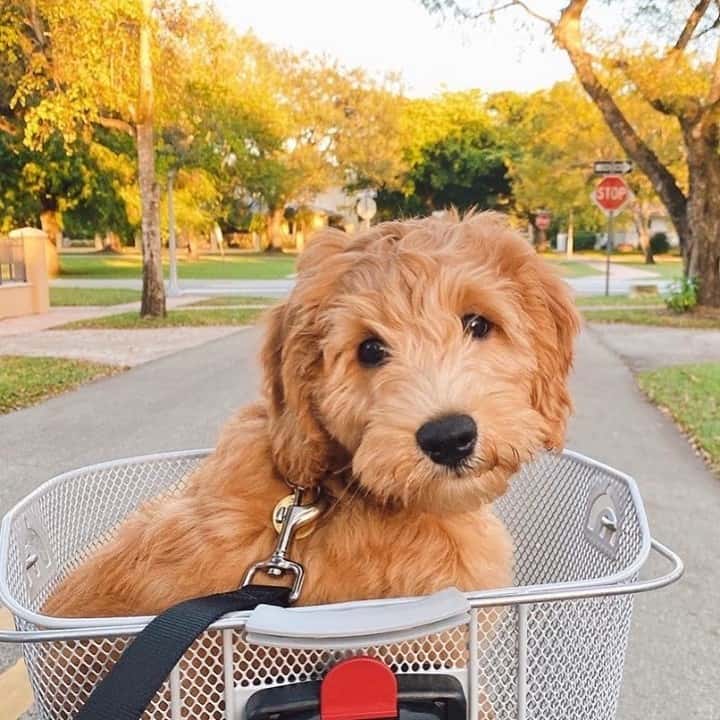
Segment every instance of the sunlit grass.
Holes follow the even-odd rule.
[[[199,260],[193,261],[182,257],[178,258],[178,274],[180,279],[283,279],[295,271],[295,257],[290,255],[261,255],[250,255],[201,256]],[[60,276],[79,278],[140,278],[142,271],[142,261],[139,254],[112,255],[97,253],[87,254],[60,254]],[[166,278],[168,273],[168,262],[165,256],[162,263]]]
[[[581,261],[569,260],[562,256],[556,256],[549,254],[543,254],[542,257],[554,267],[565,277],[584,277],[602,274],[600,271]]]
[[[50,306],[108,306],[137,301],[141,299],[141,294],[138,290],[107,288],[85,288],[63,287],[50,287]]]
[[[720,471],[720,362],[675,366],[641,373],[638,379],[641,387],[652,401],[667,409],[676,421],[691,437],[696,445],[706,456],[716,471]]]
[[[583,315],[587,321],[601,323],[620,323],[664,327],[720,330],[720,316],[705,314],[699,312],[677,313],[665,309],[639,308],[636,309],[583,310]]]
[[[576,297],[576,303],[580,308],[599,306],[635,306],[639,307],[659,305],[663,307],[663,299],[661,295],[657,294],[649,294],[633,297],[626,295],[616,295],[606,296],[602,295],[586,296],[580,296]]]
[[[263,311],[259,309],[239,308],[228,308],[197,310],[187,310],[179,309],[169,311],[165,317],[142,317],[136,312],[121,313],[104,317],[75,321],[53,328],[53,330],[102,329],[144,329],[178,327],[191,327],[235,325],[240,326],[253,323]]]
[[[83,383],[121,371],[119,367],[72,359],[45,357],[0,356],[0,415],[35,404],[50,397],[71,389]]]
[[[240,307],[250,305],[271,305],[278,302],[278,298],[232,295],[225,295],[221,296],[215,296],[194,302],[186,307],[221,307]]]

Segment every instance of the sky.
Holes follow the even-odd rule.
[[[529,91],[552,85],[555,81],[572,77],[571,67],[563,52],[552,47],[540,24],[530,23],[523,27],[510,15],[503,15],[493,23],[485,22],[475,25],[443,22],[439,16],[431,16],[417,0],[364,0],[360,3],[340,0],[215,0],[215,4],[230,23],[241,32],[251,29],[261,40],[283,47],[329,55],[347,66],[359,66],[380,74],[390,71],[402,74],[407,95],[428,96],[445,89],[454,91],[475,88],[490,92],[502,90]],[[557,4],[549,0],[538,0],[536,7]]]

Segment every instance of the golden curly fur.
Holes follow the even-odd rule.
[[[248,565],[269,555],[276,539],[269,517],[276,502],[289,492],[285,480],[304,487],[323,486],[332,504],[310,537],[295,541],[291,555],[306,567],[307,579],[301,601],[306,604],[428,593],[449,585],[476,591],[511,583],[511,541],[490,506],[506,489],[509,478],[541,448],[561,448],[570,405],[566,382],[579,323],[568,289],[528,245],[496,214],[472,214],[464,218],[428,219],[384,223],[352,237],[332,228],[320,232],[299,259],[297,284],[288,299],[271,311],[262,356],[265,373],[263,400],[240,411],[225,427],[217,447],[179,496],[147,505],[122,525],[114,539],[72,575],[50,600],[44,611],[63,616],[154,614],[182,599],[236,588]],[[467,464],[454,469],[436,464],[419,449],[415,432],[426,421],[452,412],[471,416],[479,429],[477,445]],[[358,363],[357,346],[370,336],[379,337],[390,352],[389,362],[371,369]],[[463,329],[462,316],[480,314],[492,323],[488,336],[476,340]]]

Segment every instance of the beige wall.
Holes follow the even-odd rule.
[[[45,233],[35,228],[24,228],[10,232],[10,238],[21,238],[23,242],[27,282],[21,283],[3,284],[0,288],[0,318],[47,312],[49,308],[49,281],[46,257],[46,249],[47,237]]]
[[[33,307],[32,287],[28,284],[4,284],[0,286],[0,318],[12,317],[29,314],[33,312]]]

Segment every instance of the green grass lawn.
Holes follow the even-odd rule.
[[[253,323],[263,311],[258,309],[245,309],[240,307],[200,310],[187,310],[179,309],[169,311],[164,318],[141,318],[138,312],[122,313],[99,318],[76,321],[52,328],[54,330],[101,329],[138,329],[176,327],[186,326],[191,327],[229,325],[247,325]]]
[[[654,273],[665,279],[672,280],[682,278],[683,269],[680,261],[674,262],[670,261],[658,262],[650,266],[640,262],[621,263],[624,267],[629,267]],[[617,257],[613,256],[611,262],[616,262]]]
[[[63,287],[50,287],[50,306],[109,306],[141,300],[141,291],[124,289],[85,288]]]
[[[675,420],[692,438],[694,442],[706,456],[715,470],[720,472],[720,362],[677,366],[641,373],[638,378],[641,387],[652,401],[668,410]]]
[[[588,322],[609,323],[623,323],[640,325],[683,328],[708,329],[720,330],[720,316],[716,316],[691,312],[687,313],[675,313],[665,309],[638,308],[625,310],[618,309],[604,310],[583,310],[583,315]]]
[[[611,257],[611,263],[634,268],[654,273],[665,279],[674,279],[682,276],[682,261],[679,256],[667,255],[657,256],[655,264],[647,265],[644,261],[644,256],[639,253],[613,253]],[[575,253],[575,262],[586,263],[606,263],[606,256],[603,252],[593,251],[591,252]],[[559,258],[554,262],[563,262],[570,264],[574,262]]]
[[[586,263],[581,261],[568,260],[562,257],[543,254],[542,257],[559,271],[562,276],[571,278],[597,275],[602,274],[600,270],[592,267]]]
[[[201,307],[212,306],[216,307],[220,306],[227,307],[241,307],[245,305],[271,305],[278,302],[278,298],[251,296],[225,295],[223,296],[215,296],[192,303],[186,307]]]
[[[182,258],[178,260],[178,274],[180,279],[282,279],[295,272],[295,256],[285,255],[253,254],[249,255],[203,256],[200,260],[192,261]],[[140,278],[142,262],[139,254],[131,253],[116,254],[91,253],[87,254],[60,254],[60,276],[81,278]],[[166,278],[168,273],[167,259],[165,257],[163,263]]]
[[[595,296],[580,296],[576,297],[576,305],[581,308],[599,306],[632,306],[640,307],[656,305],[664,305],[662,295],[658,294],[656,295],[643,295],[636,297],[631,297],[627,295]]]
[[[0,415],[34,404],[84,383],[120,371],[118,367],[84,361],[49,357],[0,356]]]

